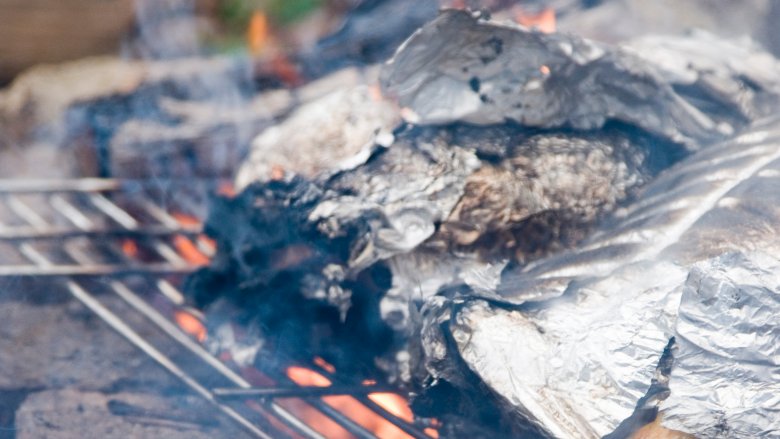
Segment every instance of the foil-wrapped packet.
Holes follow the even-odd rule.
[[[669,427],[707,437],[720,428],[727,437],[750,437],[752,432],[776,431],[778,419],[772,404],[776,399],[777,330],[761,320],[780,311],[777,279],[771,270],[778,261],[727,255],[691,269],[696,263],[728,253],[757,251],[780,255],[780,190],[780,124],[775,120],[761,122],[737,138],[695,154],[651,183],[635,202],[615,215],[602,232],[585,242],[578,250],[504,271],[498,298],[472,293],[451,299],[448,307],[441,296],[427,304],[426,319],[438,322],[423,333],[426,366],[432,377],[458,383],[463,378],[460,361],[502,399],[501,407],[527,420],[545,434],[557,437],[602,437],[618,429],[636,410],[656,410],[667,391],[650,391],[653,380],[659,381],[659,364],[672,336],[677,340],[679,360],[672,365],[668,399],[660,406],[669,413]],[[722,265],[730,267],[727,274],[717,272]],[[752,409],[736,410],[735,403]]]
[[[719,127],[706,115],[680,97],[649,63],[624,51],[567,34],[546,34],[522,28],[514,24],[492,22],[479,15],[459,10],[446,10],[411,36],[386,65],[381,76],[384,93],[398,98],[409,121],[424,124],[442,124],[458,121],[480,124],[495,124],[510,120],[525,126],[547,128],[596,129],[610,120],[623,122],[695,149],[701,141],[709,141],[729,132],[728,128]]]

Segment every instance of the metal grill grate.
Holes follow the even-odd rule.
[[[299,386],[279,371],[254,371],[273,378],[275,385],[267,387],[253,387],[250,381],[206,350],[200,343],[180,329],[161,309],[180,310],[185,301],[179,289],[184,276],[198,267],[177,253],[176,244],[184,242],[210,257],[214,247],[200,236],[200,225],[181,218],[203,218],[206,199],[218,186],[216,181],[124,181],[108,179],[77,179],[61,181],[0,180],[0,277],[25,277],[37,281],[47,278],[64,286],[68,292],[134,345],[251,434],[261,438],[295,437],[322,438],[323,434],[277,401],[281,398],[299,398],[357,438],[374,438],[374,433],[321,398],[327,395],[350,395],[371,411],[413,438],[429,438],[424,425],[410,423],[389,412],[369,398],[368,394],[382,389],[348,382],[324,368],[311,367],[334,381],[332,387],[318,388]],[[128,319],[127,309],[117,312],[100,300],[103,289],[116,296],[141,318]],[[154,326],[170,342],[158,347],[140,334],[147,332],[136,326],[138,321]]]

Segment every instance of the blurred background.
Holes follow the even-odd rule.
[[[298,106],[341,88],[376,84],[377,65],[387,60],[408,36],[435,16],[442,7],[480,9],[498,19],[510,21],[545,32],[562,31],[609,43],[622,44],[644,35],[685,34],[696,28],[723,38],[735,47],[750,47],[780,55],[780,38],[775,25],[780,22],[780,0],[413,0],[0,0],[0,153],[0,176],[102,176],[129,177],[209,175],[232,176],[256,136],[285,118]]]
[[[181,8],[193,9],[198,35],[207,47],[216,51],[249,50],[257,54],[280,46],[297,51],[339,28],[346,13],[357,8],[372,8],[381,3],[399,3],[408,8],[429,8],[425,0],[417,2],[400,0],[143,0],[0,0],[0,84],[7,83],[23,70],[35,64],[67,61],[91,55],[124,53],[129,56],[128,37],[139,30],[138,21],[166,18],[160,11]],[[711,0],[660,0],[654,1],[632,0],[439,0],[437,6],[484,8],[496,11],[525,7],[529,14],[538,14],[540,10],[551,9],[558,15],[559,29],[606,41],[614,41],[651,31],[658,33],[676,33],[692,27],[705,29],[723,36],[749,36],[777,55],[780,51],[780,42],[774,29],[780,18],[780,2],[772,0],[715,1]],[[393,25],[379,20],[373,26]]]

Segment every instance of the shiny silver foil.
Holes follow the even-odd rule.
[[[477,294],[456,300],[456,311],[449,318],[449,331],[463,361],[514,411],[554,437],[597,438],[614,431],[632,412],[649,388],[665,346],[674,335],[680,338],[680,362],[672,366],[671,396],[664,404],[670,427],[707,437],[719,425],[728,425],[728,437],[751,437],[751,432],[776,429],[777,331],[766,316],[780,313],[776,263],[761,259],[748,261],[729,255],[690,269],[696,263],[731,252],[762,252],[780,256],[780,122],[773,120],[759,123],[736,139],[699,152],[661,176],[629,207],[617,213],[613,221],[580,249],[504,273],[498,298],[485,295],[491,302],[476,298]],[[451,370],[436,325],[429,325],[422,338],[429,341],[427,365],[434,377],[452,378]],[[729,289],[719,272],[707,274],[706,268],[730,265],[733,288]],[[744,290],[741,308],[720,294]],[[691,290],[697,279],[711,279],[695,292]],[[443,313],[433,313],[440,324]],[[713,406],[722,409],[713,417]],[[442,309],[442,303],[430,305]]]
[[[509,23],[494,22],[465,11],[446,10],[435,19],[421,28],[405,42],[383,68],[381,79],[384,93],[397,99],[406,109],[404,115],[411,123],[442,124],[461,121],[477,124],[495,124],[510,120],[525,126],[548,128],[571,127],[578,129],[594,129],[602,127],[608,120],[615,120],[636,126],[660,136],[695,148],[699,141],[717,139],[719,127],[708,116],[679,96],[648,62],[623,51],[567,34],[544,34]]]
[[[780,310],[780,261],[774,256],[761,253],[745,255],[732,253],[697,264],[692,269],[684,288],[675,327],[676,350],[674,364],[669,383],[671,394],[661,405],[664,426],[693,434],[701,438],[751,438],[780,436],[780,326],[776,323]]]

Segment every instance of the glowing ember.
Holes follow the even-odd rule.
[[[201,225],[201,221],[196,217],[191,215],[180,213],[175,212],[170,215],[177,220],[182,226],[189,227],[198,227]]]
[[[320,357],[315,357],[313,362],[317,365],[321,367],[323,369],[332,374],[336,371],[335,367],[322,358]]]
[[[332,383],[327,377],[309,369],[297,366],[292,366],[287,369],[287,374],[290,379],[302,386],[329,387]]]
[[[284,169],[281,165],[276,164],[271,167],[271,177],[270,175],[271,180],[280,181],[284,179],[286,173]]]
[[[368,398],[376,403],[392,414],[408,422],[413,422],[413,414],[406,400],[398,394],[392,393],[373,393],[368,395]]]
[[[138,256],[139,251],[137,243],[133,240],[128,238],[122,241],[121,247],[124,254],[132,258],[134,258]]]
[[[436,429],[432,428],[425,428],[424,431],[427,435],[432,437],[433,438],[438,439],[439,435],[438,431]]]
[[[208,264],[210,259],[191,239],[183,235],[177,235],[173,237],[173,244],[180,256],[189,263],[199,266]],[[170,214],[184,227],[195,228],[201,228],[201,221],[196,217],[189,215],[175,212]],[[199,244],[204,247],[207,251],[213,252],[216,247],[216,243],[211,239],[204,235],[199,235],[197,238]]]
[[[198,318],[189,312],[181,310],[174,311],[174,319],[177,324],[183,331],[192,336],[200,342],[206,341],[207,333],[206,328]]]
[[[350,417],[356,423],[367,429],[380,438],[407,438],[411,437],[397,427],[368,408],[353,397],[339,395],[337,396],[328,396],[321,398],[324,402]],[[370,399],[390,412],[407,421],[411,421],[413,417],[406,401],[399,395],[387,393],[375,393],[368,395]],[[292,366],[287,369],[287,375],[297,384],[303,386],[311,386],[326,387],[331,385],[331,380],[321,374],[307,368]],[[306,421],[316,430],[328,437],[335,437],[333,431],[328,430],[328,426],[321,424],[319,418],[307,417],[309,414],[303,414]]]
[[[191,240],[185,236],[181,235],[177,235],[173,237],[173,244],[180,256],[188,262],[194,265],[200,266],[209,264],[209,258],[201,252]]]
[[[232,183],[228,181],[224,181],[219,184],[217,190],[217,194],[227,197],[232,198],[237,195],[236,189]]]
[[[550,8],[547,8],[538,13],[530,13],[516,6],[515,11],[515,21],[520,25],[531,28],[535,28],[544,33],[551,33],[556,31],[556,18],[554,9]]]

